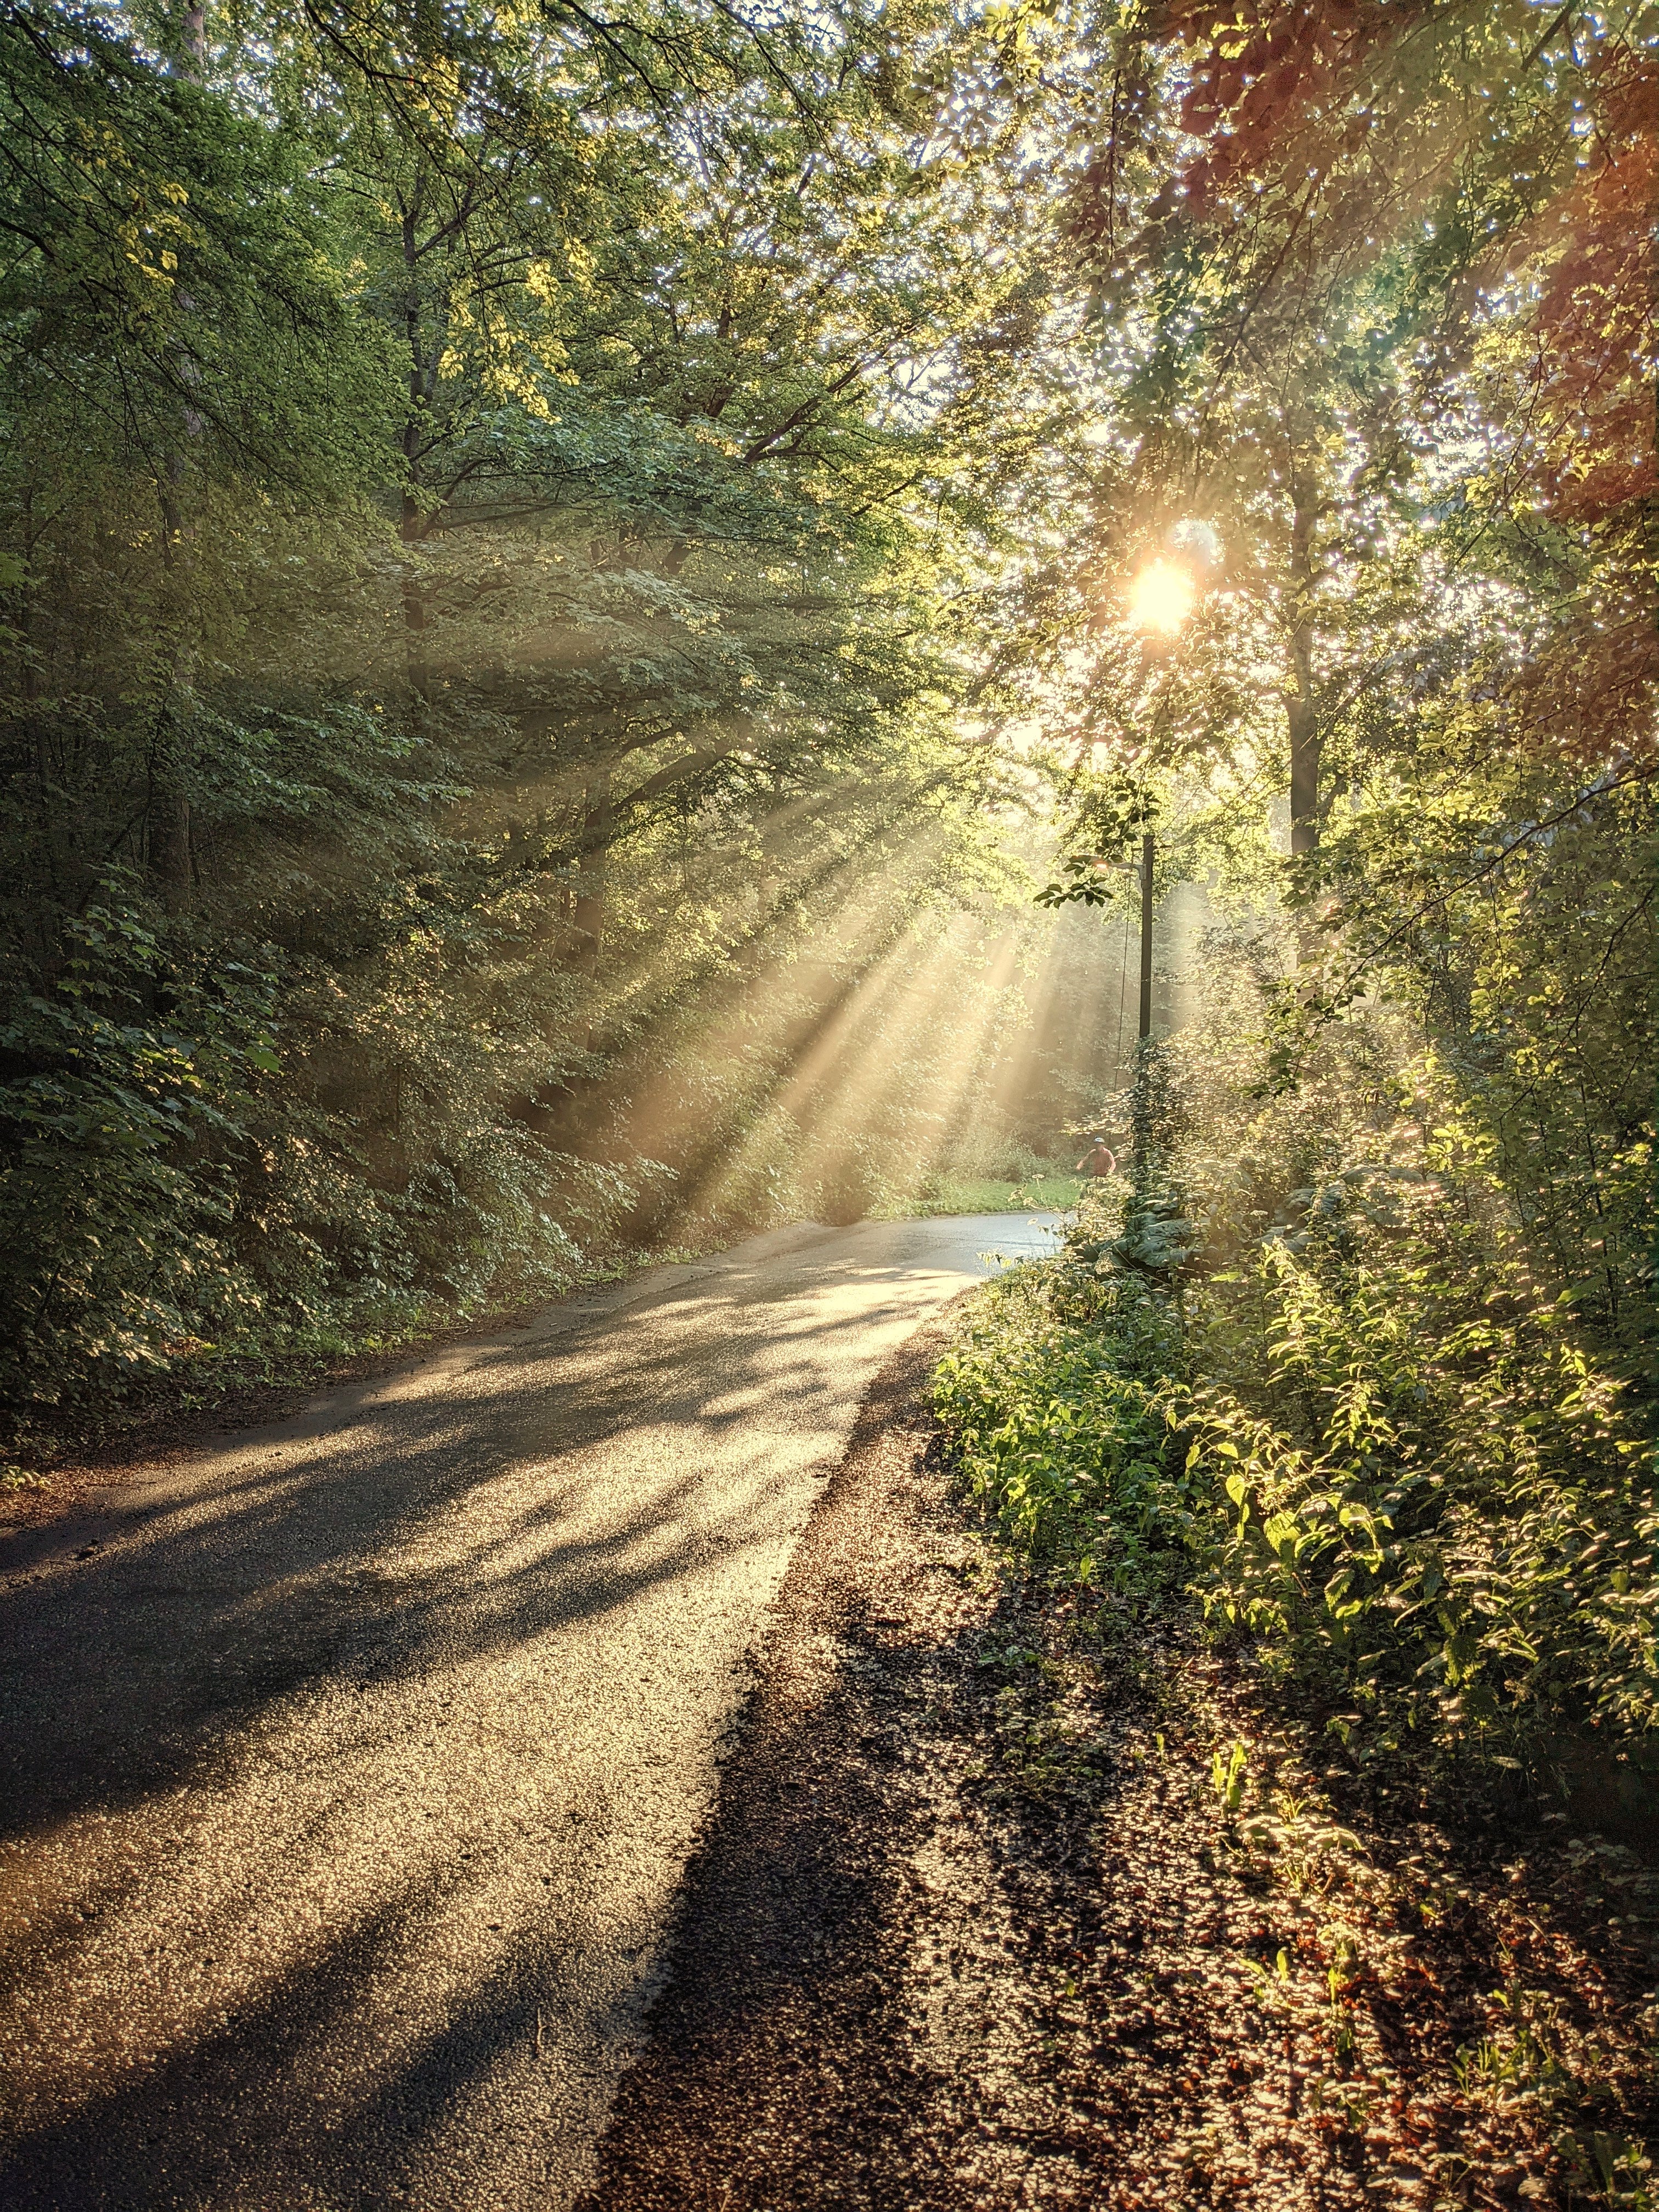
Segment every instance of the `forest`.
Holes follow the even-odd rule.
[[[1054,1283],[1008,1293],[1021,1380],[975,1369],[974,1418],[1061,1422],[1073,1445],[987,1444],[983,1477],[1024,1525],[1087,1552],[1126,1389],[1151,1439],[1173,1410],[1188,1458],[1106,1510],[1098,1573],[1133,1572],[1145,1530],[1230,1500],[1203,1548],[1211,1602],[1274,1635],[1329,1640],[1349,1668],[1398,1670],[1409,1708],[1477,1731],[1566,1698],[1616,1732],[1652,1729],[1655,1583],[1643,1448],[1651,1327],[1653,593],[1652,10],[1468,4],[781,9],[72,8],[4,9],[4,678],[3,1380],[25,1459],[32,1425],[225,1363],[365,1342],[556,1293],[623,1245],[688,1248],[738,1225],[904,1205],[961,1162],[1041,1168],[1102,1118],[1139,1129],[1128,1219],[1083,1220]],[[1127,858],[1152,830],[1163,891],[1204,886],[1185,1018],[1131,1061]]]
[[[968,1487],[1018,1558],[1109,1619],[1181,1604],[1386,1773],[1481,1778],[1634,1815],[1659,1755],[1659,1509],[1652,1492],[1656,678],[1659,674],[1654,232],[1659,8],[1644,0],[0,0],[0,1291],[5,1480],[27,1486],[82,1432],[135,1407],[545,1304],[586,1281],[780,1224],[942,1211],[976,1177],[1025,1192],[1103,1134],[1121,1163],[1080,1196],[1052,1258],[1009,1271],[969,1309],[930,1387]],[[1152,1031],[1136,1039],[1136,870],[1150,838],[1159,938]]]
[[[1142,642],[1095,645],[1073,709],[1091,747],[1068,785],[1057,902],[1105,897],[1108,862],[1154,823],[1171,867],[1237,887],[1209,937],[1203,1012],[1171,1037],[1145,1042],[1120,1115],[1134,1134],[1128,1188],[1088,1200],[1047,1279],[1009,1282],[939,1386],[976,1486],[1032,1547],[1057,1547],[1089,1581],[1128,1592],[1173,1575],[1219,1630],[1245,1630],[1285,1678],[1314,1684],[1384,1764],[1418,1753],[1574,1785],[1589,1769],[1633,1808],[1656,1740],[1656,1508],[1651,1480],[1654,711],[1653,16],[1341,6],[1216,23],[1205,8],[1171,14],[1112,80],[1116,121],[1067,193],[1066,235],[1088,279],[1109,409],[1085,590],[1139,554]],[[1265,804],[1287,792],[1285,855],[1249,865]]]

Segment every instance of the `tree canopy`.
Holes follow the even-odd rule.
[[[1631,1388],[1649,1337],[1653,704],[1652,9],[1385,0],[781,8],[696,4],[87,6],[6,0],[0,78],[0,585],[4,590],[6,1389],[26,1408],[252,1346],[342,1342],[556,1289],[617,1238],[689,1240],[787,1213],[899,1201],[972,1136],[1053,1152],[1117,1107],[1130,946],[1116,861],[1156,832],[1160,887],[1207,886],[1212,1002],[1234,1006],[1224,1148],[1336,1082],[1327,1133],[1389,1109],[1430,1139]]]

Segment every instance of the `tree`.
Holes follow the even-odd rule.
[[[102,17],[46,8],[9,15],[12,422],[3,520],[18,615],[7,681],[10,1200],[31,1225],[8,1295],[40,1321],[19,1352],[19,1389],[186,1357],[199,1339],[362,1326],[567,1280],[578,1248],[665,1183],[634,1137],[685,1123],[668,1093],[696,1090],[702,1131],[677,1139],[688,1192],[703,1132],[770,1127],[756,1190],[801,1146],[767,1117],[863,972],[892,960],[930,902],[983,884],[988,749],[954,720],[975,674],[969,617],[994,526],[965,356],[1013,277],[979,252],[985,189],[964,183],[939,112],[955,31],[930,8],[785,26],[662,5],[603,27],[584,11],[381,7]],[[143,1261],[118,1158],[151,1156],[191,1235]],[[727,1003],[766,990],[753,1054],[707,1055]],[[111,1116],[113,1150],[88,1143],[87,1115]],[[84,1193],[52,1226],[51,1189]]]

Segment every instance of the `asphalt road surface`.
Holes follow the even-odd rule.
[[[453,2212],[562,2207],[593,2179],[595,2145],[657,1978],[682,1869],[715,1796],[720,1752],[750,1683],[749,1652],[870,1380],[902,1340],[988,1266],[1046,1246],[1042,1224],[1009,1216],[791,1230],[562,1304],[522,1331],[465,1345],[104,1492],[98,1510],[0,1540],[0,2206],[289,2212],[405,2206]]]

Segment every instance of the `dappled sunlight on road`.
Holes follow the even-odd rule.
[[[580,2183],[748,1675],[746,1655],[874,1368],[918,1322],[981,1272],[986,1248],[1039,1249],[1036,1224],[986,1219],[775,1233],[724,1256],[568,1302],[523,1331],[446,1350],[417,1370],[337,1393],[289,1422],[137,1475],[87,1522],[20,1533],[3,1550],[5,1775],[0,2045],[12,2086],[0,2187],[7,2203],[331,2205],[344,2200],[451,2204],[460,2176],[473,2203],[559,2202]]]

